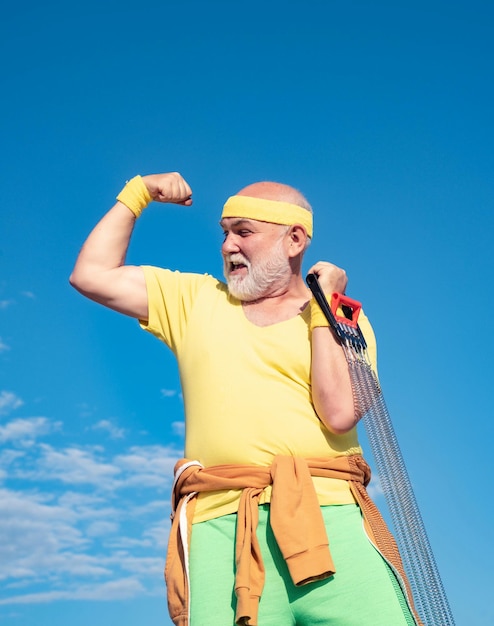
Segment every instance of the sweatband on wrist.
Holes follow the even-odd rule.
[[[323,312],[314,297],[309,302],[310,310],[310,331],[317,327],[329,327],[329,323]],[[329,295],[329,302],[331,298]],[[327,299],[328,297],[327,293],[326,295]]]
[[[135,216],[137,218],[139,218],[144,208],[153,200],[146,186],[143,181],[141,176],[138,175],[128,181],[117,197],[117,200],[124,204]]]
[[[312,213],[308,210],[300,206],[291,203],[237,195],[230,197],[225,203],[222,214],[222,218],[235,217],[244,218],[284,225],[290,225],[299,224],[304,227],[309,237],[313,237],[313,220]]]

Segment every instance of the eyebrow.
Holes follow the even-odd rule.
[[[253,225],[253,221],[245,218],[238,218],[240,219],[233,221],[235,222],[230,223],[229,227],[237,227],[241,225]],[[226,228],[226,226],[223,219],[219,222],[219,224],[222,228]]]

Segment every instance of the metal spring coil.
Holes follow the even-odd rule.
[[[454,621],[428,539],[403,459],[377,377],[371,367],[365,350],[359,349],[349,343],[343,346],[348,364],[353,390],[356,412],[358,416],[364,415],[364,423],[382,487],[388,506],[404,567],[408,577],[416,609],[425,626],[454,626]]]

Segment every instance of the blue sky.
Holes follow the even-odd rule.
[[[225,198],[255,180],[276,180],[301,188],[315,208],[315,237],[305,267],[323,258],[347,269],[350,295],[362,301],[378,335],[380,379],[457,625],[484,626],[494,623],[491,593],[493,551],[488,503],[492,430],[492,335],[488,318],[492,309],[493,161],[493,8],[489,2],[258,2],[104,2],[27,2],[4,7],[0,26],[2,63],[1,140],[0,321],[0,621],[10,626],[44,624],[168,624],[162,575],[168,528],[170,477],[183,442],[183,409],[174,358],[159,342],[141,332],[135,323],[85,300],[68,286],[68,276],[83,239],[113,201],[126,179],[138,173],[181,171],[195,192],[193,208],[152,205],[137,226],[128,261],[221,275],[219,212]],[[373,488],[379,505],[386,507],[376,481]]]

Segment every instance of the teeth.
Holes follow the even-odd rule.
[[[238,257],[240,256],[232,256],[234,257],[229,259],[229,271],[232,272],[239,269],[248,267],[248,265],[245,259],[241,258]]]

